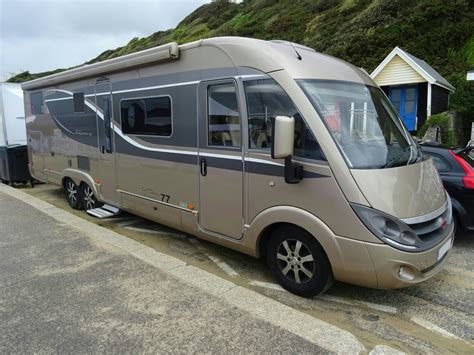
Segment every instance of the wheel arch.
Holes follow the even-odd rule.
[[[97,186],[94,181],[92,177],[88,174],[82,171],[74,169],[65,169],[63,172],[63,176],[61,181],[61,185],[64,189],[64,186],[65,182],[68,178],[71,179],[79,186],[84,183],[88,185],[93,189],[94,193],[97,198],[101,197],[97,188]]]
[[[327,225],[311,213],[293,206],[278,206],[267,209],[256,216],[247,230],[246,237],[246,244],[253,249],[256,257],[260,257],[265,255],[264,249],[271,237],[271,233],[277,228],[282,225],[292,225],[304,230],[314,237],[321,246],[326,254],[333,269],[340,267],[344,264],[341,250],[332,232]]]

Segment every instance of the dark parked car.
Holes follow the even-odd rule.
[[[474,231],[474,147],[466,148],[450,149],[440,146],[421,144],[422,149],[424,154],[432,157],[435,165],[438,170],[444,185],[452,200],[453,210],[457,226],[470,231]]]

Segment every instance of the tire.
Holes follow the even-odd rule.
[[[88,185],[88,184],[84,183],[81,186],[81,193],[82,203],[86,211],[92,209],[96,208],[101,206],[102,204],[98,202],[97,198],[94,193],[93,189]]]
[[[79,186],[71,179],[67,178],[64,184],[66,192],[66,197],[71,208],[78,210],[82,209],[83,208],[80,190]]]
[[[267,261],[270,268],[282,287],[291,292],[302,297],[311,297],[323,293],[332,285],[333,281],[332,269],[326,254],[323,249],[314,237],[307,232],[297,227],[289,225],[285,225],[275,230],[270,237],[267,248]]]

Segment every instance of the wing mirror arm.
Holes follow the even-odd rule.
[[[304,173],[303,166],[300,164],[292,161],[292,156],[294,152],[294,132],[295,122],[294,117],[280,116],[276,116],[272,123],[273,127],[273,136],[271,150],[272,159],[285,159],[285,166],[284,170],[285,182],[289,184],[294,184],[298,183],[303,179]]]

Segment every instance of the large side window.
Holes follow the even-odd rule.
[[[325,160],[324,156],[317,141],[312,133],[307,126],[290,98],[282,88],[272,79],[259,80],[249,81],[244,83],[246,96],[249,125],[249,149],[257,149],[270,151],[272,138],[272,120],[277,116],[286,116],[295,118],[295,134],[294,155],[305,158],[320,160]]]
[[[171,99],[167,96],[160,97],[145,98],[129,99],[125,99],[121,101],[121,120],[123,133],[141,135],[153,135],[169,137],[172,133],[172,118]]]
[[[30,94],[30,98],[31,108],[32,114],[43,114],[43,96],[42,92],[35,92]]]
[[[215,146],[240,147],[241,141],[240,120],[237,99],[236,89],[233,83],[210,85],[208,88],[208,146]]]
[[[107,153],[111,153],[112,151],[112,131],[111,127],[110,110],[110,98],[107,96],[103,98],[103,108],[104,118],[105,140],[105,148]]]

